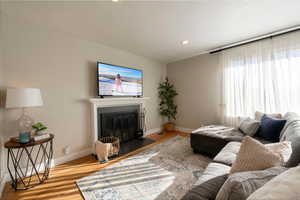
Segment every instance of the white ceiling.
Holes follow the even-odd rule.
[[[208,50],[230,43],[256,36],[280,29],[300,24],[300,0],[209,0],[187,1],[131,1],[122,0],[116,3],[109,1],[96,1],[92,2],[82,1],[47,2],[43,1],[23,2],[4,2],[2,6],[4,13],[10,17],[36,24],[75,35],[79,37],[148,57],[164,63],[167,63],[200,54]],[[190,40],[189,44],[185,46],[180,45],[182,40]]]

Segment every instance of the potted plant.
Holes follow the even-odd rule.
[[[175,89],[174,85],[169,82],[168,78],[166,78],[164,82],[160,83],[158,88],[160,101],[159,107],[160,106],[159,110],[161,115],[167,118],[168,122],[164,124],[164,131],[171,132],[169,131],[174,131],[175,127],[174,123],[172,123],[172,120],[176,120],[177,108],[177,106],[174,101],[175,96],[179,95],[178,94]]]
[[[41,135],[45,134],[45,131],[49,128],[47,127],[42,123],[40,122],[37,123],[32,126],[32,127],[34,130],[36,134]]]

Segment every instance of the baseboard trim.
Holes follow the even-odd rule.
[[[82,157],[89,155],[93,153],[93,148],[89,148],[78,152],[72,153],[68,155],[63,156],[58,158],[53,159],[51,163],[51,167],[57,166],[58,165],[63,164],[70,161],[81,158]],[[148,130],[144,133],[144,137],[152,134],[159,133],[160,133],[162,129],[160,128],[155,128],[153,129]]]
[[[186,133],[192,133],[190,132],[194,131],[194,129],[182,127],[177,126],[176,125],[175,130]]]
[[[62,164],[63,164],[70,161],[75,160],[88,155],[92,154],[93,150],[92,148],[90,148],[77,152],[72,153],[68,155],[63,156],[58,158],[52,159],[51,166],[52,167]]]
[[[156,128],[148,130],[144,133],[144,137],[157,133],[160,133],[162,130],[162,128]]]

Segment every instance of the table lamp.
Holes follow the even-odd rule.
[[[40,89],[34,88],[7,88],[6,99],[6,108],[20,108],[22,109],[22,113],[19,119],[18,118],[18,123],[19,133],[29,133],[31,130],[34,123],[34,121],[31,117],[26,114],[26,109],[30,107],[34,107],[43,106],[43,103]]]

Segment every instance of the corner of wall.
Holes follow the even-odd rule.
[[[4,64],[3,57],[4,59],[3,52],[3,45],[1,45],[0,48],[0,200],[1,198],[3,189],[5,184],[8,179],[5,175],[5,160],[6,162],[4,151],[4,118],[5,92],[5,88]],[[0,0],[0,43],[3,44],[3,18],[2,3]]]
[[[216,124],[220,121],[218,115],[220,108],[221,73],[218,55],[202,54],[201,55],[178,61],[167,64],[167,74],[169,79],[174,85],[179,94],[176,98],[176,102],[178,106],[178,114],[176,124],[179,126],[178,129],[184,132],[190,132],[194,128],[200,127],[201,125]]]

